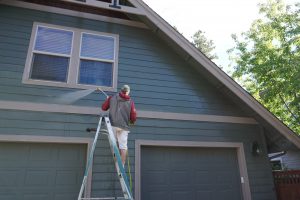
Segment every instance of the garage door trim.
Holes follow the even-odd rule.
[[[87,159],[89,155],[89,150],[93,142],[93,138],[73,137],[69,137],[49,136],[41,136],[21,135],[0,135],[0,142],[7,142],[34,143],[53,143],[72,144],[86,144],[87,146]],[[87,179],[87,184],[85,196],[90,198],[91,193],[92,173],[92,169],[91,169]]]
[[[232,148],[236,149],[239,168],[239,172],[241,176],[241,183],[243,199],[246,200],[251,200],[250,186],[249,183],[245,155],[244,150],[243,143],[226,142],[203,142],[181,141],[167,141],[147,140],[136,140],[135,143],[135,200],[141,200],[141,178],[140,180],[141,174],[141,150],[142,146],[149,146],[172,147],[196,147],[219,148]]]

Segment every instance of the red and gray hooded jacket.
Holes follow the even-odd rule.
[[[131,100],[130,96],[125,94],[125,93],[120,92],[120,93],[113,96],[110,96],[102,105],[102,110],[107,111],[109,108],[109,117],[111,121],[112,126],[118,127],[123,129],[125,130],[129,130],[129,123],[135,123],[137,115],[133,100]]]

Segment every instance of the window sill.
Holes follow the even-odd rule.
[[[117,91],[116,87],[109,87],[93,85],[87,85],[79,84],[73,83],[75,84],[59,82],[50,81],[40,80],[26,79],[28,80],[23,80],[22,83],[25,84],[36,85],[45,86],[58,87],[67,88],[84,89],[95,89],[99,87],[100,88],[104,91],[108,91],[115,92]]]

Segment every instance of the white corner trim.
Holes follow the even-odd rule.
[[[0,4],[18,7],[36,10],[42,11],[59,14],[77,17],[95,20],[112,23],[124,25],[141,28],[148,29],[149,29],[145,24],[137,21],[133,21],[122,19],[93,14],[82,12],[69,10],[67,9],[53,7],[31,3],[18,1],[14,0],[0,0]]]
[[[0,109],[12,110],[31,111],[61,113],[77,114],[98,115],[108,113],[102,111],[100,107],[75,106],[73,105],[52,104],[40,103],[22,102],[14,101],[0,101]],[[245,124],[258,124],[257,121],[252,118],[246,117],[222,116],[218,115],[206,115],[196,114],[174,113],[168,112],[146,111],[141,110],[137,112],[139,118],[157,119],[178,120],[190,121],[209,122],[230,123]]]
[[[265,119],[268,123],[276,129],[283,135],[291,142],[295,144],[300,149],[300,138],[290,129],[285,125],[269,111],[256,100],[249,94],[238,84],[230,77],[224,72],[214,63],[203,54],[197,50],[194,46],[162,18],[157,14],[147,5],[141,0],[128,0],[136,7],[144,10],[146,17],[151,21],[164,33],[173,41],[179,46],[183,49],[192,57],[202,66],[211,74],[227,87],[231,91],[260,116]]]

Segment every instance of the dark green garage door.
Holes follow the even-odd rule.
[[[22,143],[0,143],[0,199],[11,200],[74,200],[78,196],[79,188],[81,183],[85,165],[86,155],[86,145],[68,144],[52,144]]]
[[[155,147],[142,147],[141,156],[141,199],[146,200],[218,200],[222,199],[227,200],[242,200],[238,165],[236,151],[235,149],[221,148],[191,148]]]

